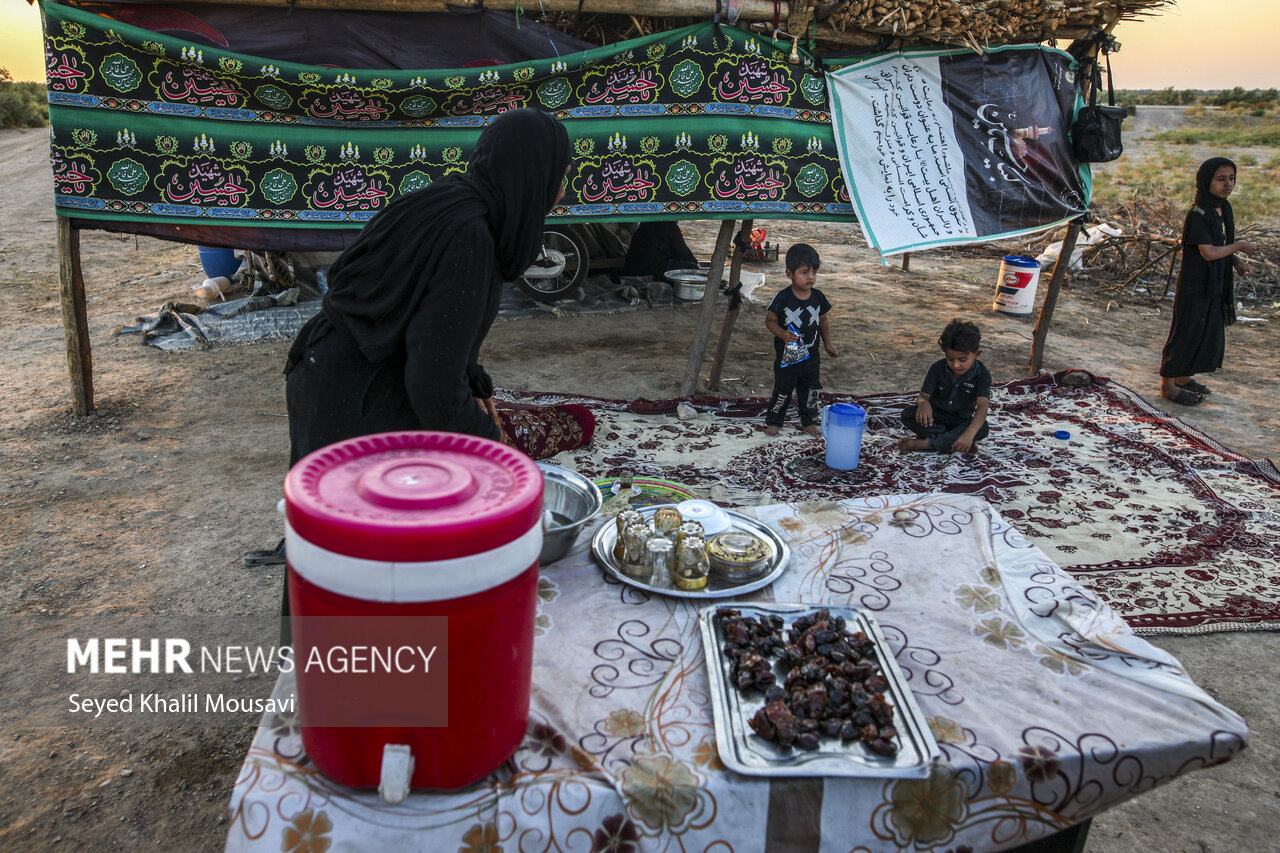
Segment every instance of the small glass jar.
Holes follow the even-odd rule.
[[[701,537],[689,535],[681,539],[677,554],[674,581],[677,588],[685,590],[696,590],[705,588],[708,582],[709,563],[705,540]]]
[[[707,541],[706,550],[709,560],[711,573],[722,580],[738,583],[756,578],[766,573],[770,565],[770,549],[764,539],[748,531],[733,530],[713,536]]]
[[[615,517],[616,535],[613,553],[616,560],[620,562],[625,562],[624,532],[627,526],[637,523],[644,524],[643,514],[634,509],[624,509]]]
[[[674,538],[676,532],[682,521],[681,513],[675,506],[663,506],[655,510],[653,521],[655,530],[660,534],[668,538]]]
[[[674,538],[676,543],[677,551],[685,537],[692,536],[700,538],[705,538],[703,525],[697,521],[685,521],[678,527]]]
[[[647,540],[645,547],[645,568],[648,575],[648,582],[651,586],[666,587],[671,584],[675,568],[675,544],[669,539],[656,533]]]
[[[645,548],[648,540],[652,533],[652,529],[647,524],[641,523],[636,523],[627,526],[623,533],[624,548],[621,569],[630,576],[642,576],[644,572],[645,556]]]

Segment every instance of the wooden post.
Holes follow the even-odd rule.
[[[744,220],[735,240],[735,250],[731,261],[728,291],[730,302],[723,323],[709,379],[709,389],[713,391],[719,390],[719,380],[731,338],[734,325],[742,303],[741,292],[741,269],[742,259],[750,242],[750,237],[753,226],[753,219]]]
[[[1070,222],[1057,259],[1054,268],[1033,334],[1029,371],[1033,376],[1040,372],[1043,359],[1043,349],[1060,289],[1065,278],[1078,237],[1082,228],[1082,218],[1076,218]]]
[[[901,269],[904,271],[909,271],[910,265],[910,252],[905,252],[902,256],[902,264]]]
[[[700,315],[689,363],[681,389],[681,396],[690,396],[694,392],[707,345],[715,303],[723,273],[723,267],[731,245],[735,221],[730,219],[722,222],[708,272],[708,278],[701,302]]]
[[[68,366],[71,383],[73,413],[77,416],[86,416],[94,410],[91,348],[88,328],[85,289],[81,267],[78,234],[66,217],[58,216],[56,220],[60,286],[59,291]]]

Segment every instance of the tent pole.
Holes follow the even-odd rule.
[[[85,288],[82,274],[78,234],[68,218],[59,216],[56,220],[59,263],[59,293],[72,395],[72,409],[75,416],[86,416],[94,410],[91,348],[88,327]]]
[[[1040,372],[1043,359],[1043,349],[1060,289],[1065,278],[1077,240],[1082,228],[1083,217],[1078,217],[1070,222],[1057,259],[1054,268],[1033,334],[1029,371],[1032,376]]]
[[[731,245],[735,221],[731,219],[722,222],[708,272],[708,278],[701,302],[700,315],[688,366],[681,389],[681,396],[690,396],[696,388],[698,376],[705,353],[709,337],[712,317],[723,273],[723,267]]]
[[[742,225],[734,241],[735,247],[730,267],[730,274],[728,288],[730,303],[724,319],[709,379],[709,389],[713,391],[719,390],[721,372],[741,304],[741,263],[747,247],[750,243],[750,237],[753,226],[753,219],[742,220]]]

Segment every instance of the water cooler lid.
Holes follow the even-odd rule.
[[[286,519],[294,532],[313,545],[337,554],[377,561],[436,561],[463,557],[511,543],[541,523],[543,478],[535,463],[522,452],[488,439],[454,433],[410,431],[369,435],[329,445],[303,458],[290,470],[284,485]]]

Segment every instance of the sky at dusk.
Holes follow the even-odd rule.
[[[1201,88],[1280,88],[1280,0],[1182,0],[1164,8],[1159,15],[1121,23],[1114,32],[1123,48],[1111,58],[1116,86],[1124,89]],[[39,11],[24,0],[0,0],[0,66],[8,69],[15,80],[44,80]]]

